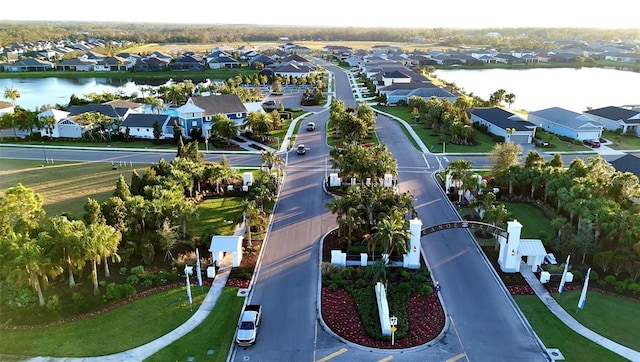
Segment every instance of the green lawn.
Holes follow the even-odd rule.
[[[187,302],[185,287],[175,287],[125,305],[105,314],[81,320],[48,327],[24,330],[2,330],[2,338],[0,338],[0,354],[43,356],[68,356],[72,357],[93,356],[116,353],[139,346],[164,335],[183,323],[194,314],[206,296],[208,288],[192,288],[193,305],[190,307]]]
[[[53,165],[47,165],[41,168],[42,161],[0,159],[0,194],[3,194],[4,190],[20,183],[24,186],[32,189],[43,197],[43,206],[48,216],[53,216],[68,212],[80,218],[84,213],[84,206],[88,198],[90,197],[102,202],[112,195],[118,179],[121,173],[128,183],[131,178],[132,168],[128,166],[113,171],[111,163],[91,162],[74,163],[66,162],[60,162]]]
[[[597,344],[575,332],[568,327],[554,315],[548,311],[547,307],[543,304],[537,296],[533,295],[516,295],[514,298],[518,305],[537,334],[547,348],[558,348],[565,358],[565,361],[595,361],[600,362],[605,361],[609,362],[622,361],[628,360]],[[619,317],[615,319],[616,323],[612,323],[612,320],[602,316],[600,319],[608,324],[608,329],[612,329],[617,328],[617,324]],[[637,337],[637,326],[634,333]],[[619,300],[619,298],[612,297],[613,300]],[[636,326],[639,321],[636,319]],[[603,333],[606,331],[598,331]]]
[[[187,221],[187,229],[192,235],[204,238],[209,235],[233,235],[235,227],[235,222],[242,213],[242,204],[244,199],[239,197],[221,197],[207,199],[197,206],[197,217],[191,218]]]
[[[581,290],[566,291],[561,294],[553,293],[553,296],[560,305],[579,322],[586,327],[610,339],[637,351],[640,351],[640,302],[599,293],[591,290],[587,293],[587,300],[584,309],[578,309],[577,306]],[[590,280],[590,286],[597,287],[597,284],[593,284]]]
[[[551,222],[541,210],[531,205],[523,203],[502,202],[512,215],[514,219],[518,220],[523,226],[521,234],[521,238],[534,239],[540,239],[544,242],[547,242],[555,236],[555,229],[551,226]]]
[[[191,332],[145,360],[162,362],[167,361],[187,361],[192,355],[195,361],[204,361],[221,362],[226,361],[230,349],[238,320],[244,301],[243,297],[237,297],[237,288],[225,288],[217,301],[212,313],[198,326]]]
[[[602,137],[614,143],[609,145],[608,146],[614,149],[623,150],[627,150],[631,149],[635,150],[640,149],[640,137],[633,135],[619,135],[611,131],[604,130]]]

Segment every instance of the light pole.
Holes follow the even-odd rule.
[[[46,164],[48,164],[46,153],[44,145],[44,141],[41,142],[42,147],[43,155],[45,163]]]
[[[444,156],[445,152],[445,144],[446,144],[443,140],[443,152],[442,152]]]
[[[208,150],[208,137],[206,137],[205,140],[205,148],[207,152]]]
[[[280,147],[280,140],[279,136],[274,136],[275,140],[276,138],[277,143],[277,147],[276,151],[279,151]]]

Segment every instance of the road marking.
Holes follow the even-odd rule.
[[[463,358],[464,357],[466,357],[466,353],[463,352],[451,358],[446,360],[446,362],[454,362],[459,360]]]
[[[455,324],[452,316],[450,316],[451,324],[453,327],[457,338],[463,350],[465,349]],[[450,361],[455,361],[459,359],[459,356],[465,356],[468,362],[468,358],[464,352],[452,358],[456,358]]]
[[[316,361],[317,362],[325,362],[346,352],[347,352],[347,348],[343,348],[331,354]]]
[[[393,357],[391,356],[389,356],[384,358],[380,360],[378,361],[380,362],[387,362],[393,360]]]

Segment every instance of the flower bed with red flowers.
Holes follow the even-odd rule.
[[[335,333],[346,340],[364,346],[378,348],[407,348],[422,345],[434,339],[444,328],[445,320],[445,314],[439,299],[435,293],[428,294],[414,293],[409,299],[406,306],[410,325],[408,333],[404,338],[395,340],[392,346],[390,340],[376,340],[366,333],[359,316],[354,298],[342,287],[333,292],[327,287],[322,287],[322,306],[321,311],[323,319],[328,327]]]

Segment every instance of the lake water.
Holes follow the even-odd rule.
[[[472,93],[484,99],[489,99],[490,94],[501,88],[516,95],[515,101],[511,108],[533,111],[556,106],[577,112],[584,112],[588,107],[595,108],[633,104],[640,104],[640,92],[636,89],[640,83],[640,73],[602,68],[555,68],[549,69],[540,68],[536,69],[490,69],[472,70],[460,69],[436,71],[437,78],[454,83],[468,93]],[[131,80],[100,78],[41,78],[37,79],[0,79],[0,98],[7,87],[12,87],[19,91],[21,97],[16,100],[16,104],[31,110],[46,104],[67,104],[72,94],[81,97],[87,94],[108,92],[129,95],[135,92],[140,93],[140,87],[162,85],[163,81],[152,84],[147,80]]]
[[[484,99],[488,100],[491,94],[499,89],[503,89],[508,93],[512,93],[516,96],[511,108],[535,111],[556,106],[580,113],[586,110],[590,107],[594,109],[609,106],[640,105],[640,93],[637,88],[640,81],[640,73],[619,70],[598,68],[582,68],[578,69],[568,68],[538,68],[520,70],[500,69],[465,70],[461,69],[449,70],[437,70],[435,74],[439,79],[454,83],[468,94],[472,93]]]

